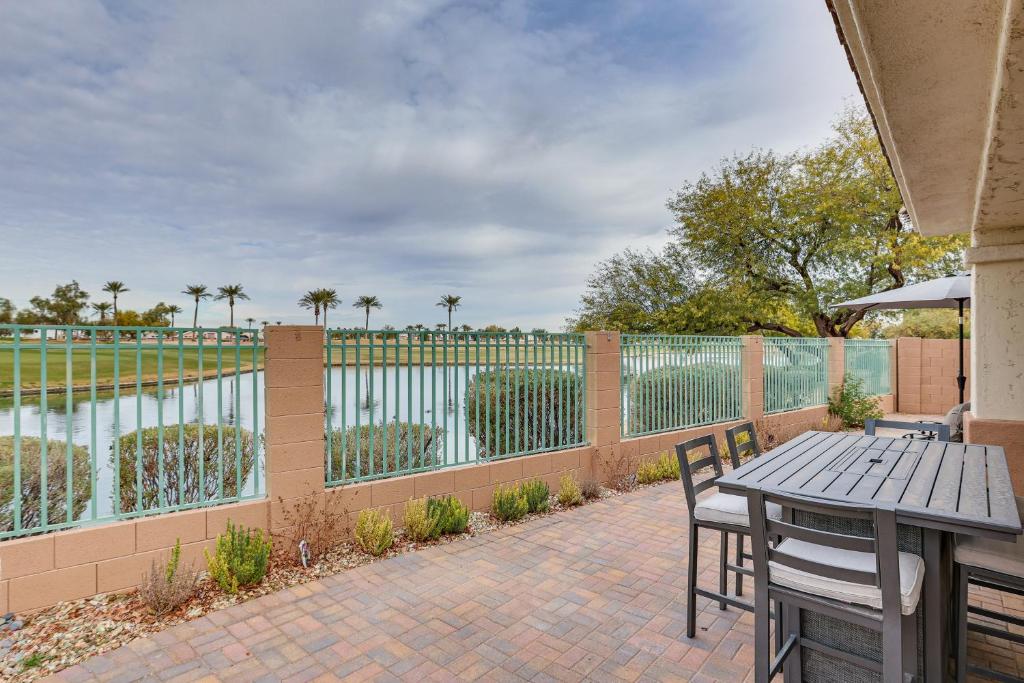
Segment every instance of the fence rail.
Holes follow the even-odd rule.
[[[829,343],[827,339],[806,338],[765,337],[764,342],[764,397],[766,413],[774,413],[826,404],[828,400],[828,359]]]
[[[586,349],[583,335],[429,331],[347,330],[327,330],[325,383],[326,399],[326,483],[330,485],[384,478],[471,463],[576,447],[586,444]]]
[[[77,526],[238,501],[263,495],[261,425],[262,381],[257,372],[264,352],[255,333],[239,329],[212,330],[158,327],[0,325],[0,539]]]
[[[734,420],[742,416],[741,368],[742,340],[734,337],[623,334],[621,338],[620,358],[621,380],[621,436],[636,436]]]
[[[891,343],[887,340],[847,339],[844,344],[845,373],[861,380],[865,391],[872,395],[882,395],[891,393]]]

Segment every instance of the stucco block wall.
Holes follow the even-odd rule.
[[[956,379],[958,372],[958,352],[959,340],[944,339],[898,338],[897,343],[897,395],[895,409],[902,413],[943,414],[959,402],[959,397]],[[964,373],[968,380],[965,390],[965,400],[970,400],[970,379],[971,375],[970,340],[965,340],[964,345],[965,362]]]
[[[164,563],[176,541],[181,540],[183,562],[205,567],[203,549],[212,548],[217,534],[223,532],[228,519],[255,528],[268,529],[268,505],[266,499],[169,514],[0,542],[0,611],[28,612],[64,601],[87,597],[100,593],[119,591],[137,587],[154,562]]]

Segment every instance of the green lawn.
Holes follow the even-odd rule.
[[[140,373],[144,381],[156,380],[158,376],[160,353],[154,344],[145,344],[138,355],[133,342],[126,340],[121,347],[118,360],[119,368],[117,378],[120,383],[133,382]],[[66,387],[68,382],[66,370],[67,351],[63,341],[47,344],[46,363],[47,386],[52,389]],[[41,385],[41,351],[36,348],[22,348],[20,352],[21,389],[38,389]],[[88,345],[76,344],[72,347],[72,363],[71,382],[74,387],[89,386],[91,379],[90,349]],[[99,385],[114,384],[115,351],[112,345],[104,344],[96,347],[96,380]],[[8,342],[0,344],[0,392],[9,393],[14,387],[14,347]],[[176,343],[166,343],[163,352],[164,381],[178,381],[178,349]],[[185,346],[182,353],[183,373],[185,377],[196,377],[198,373],[199,349],[193,346]],[[217,349],[206,347],[203,351],[203,373],[207,375],[217,370]],[[222,367],[226,374],[235,371],[235,347],[226,345],[222,349]],[[240,370],[252,369],[252,348],[242,346]],[[257,358],[257,366],[262,366],[264,352],[260,349]]]

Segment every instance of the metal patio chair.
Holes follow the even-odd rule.
[[[896,515],[893,506],[864,507],[776,493],[752,487],[748,492],[755,574],[755,682],[766,683],[784,667],[796,667],[796,671],[787,671],[787,680],[800,680],[802,647],[880,673],[883,683],[902,683],[908,675],[914,677],[917,669],[917,614],[924,578],[924,562],[919,556],[898,551]],[[801,610],[808,611],[856,624],[882,634],[882,663],[801,636]],[[847,535],[794,525],[793,512],[872,522],[872,537]],[[773,600],[783,615],[783,645],[771,656],[769,606]],[[769,504],[783,507],[787,522],[768,514]],[[768,543],[768,538],[782,539],[772,547]]]
[[[912,422],[878,419],[867,419],[865,423],[865,435],[874,436],[877,428],[884,428],[916,430],[916,434],[906,434],[901,438],[935,440],[942,442],[950,442],[950,426],[944,423],[936,422],[926,422],[922,421]]]
[[[723,466],[714,434],[678,443],[675,448],[689,513],[688,568],[687,636],[691,638],[695,636],[696,595],[702,596],[718,602],[721,610],[728,605],[753,612],[753,605],[738,598],[742,589],[741,576],[754,576],[751,568],[729,563],[729,534],[736,534],[740,541],[739,557],[742,557],[742,536],[748,535],[749,523],[746,498],[740,496],[717,492],[698,501],[697,496],[715,486],[717,479],[723,475]],[[699,540],[698,536],[700,529],[713,529],[721,533],[719,568],[719,592],[710,591],[696,586]],[[695,484],[694,472],[709,466],[713,467],[714,475]],[[727,594],[727,581],[729,572],[735,574],[737,579],[737,595]],[[706,447],[708,454],[691,462],[690,455]],[[773,506],[769,513],[781,519],[781,509]]]
[[[762,454],[754,427],[752,422],[747,422],[724,431],[730,454],[731,464],[734,470],[741,465],[743,457],[749,454],[755,459]],[[744,534],[736,534],[735,565],[743,567],[747,559],[752,560],[752,556],[744,551]],[[738,597],[743,595],[744,574],[736,573],[735,578],[735,593]],[[747,439],[740,441],[738,437],[746,434]]]
[[[1004,673],[969,665],[967,658],[967,638],[970,631],[1018,644],[1024,644],[1024,635],[1010,631],[1009,626],[1024,627],[1024,618],[968,604],[968,591],[970,584],[1024,597],[1024,536],[1020,536],[1012,543],[988,538],[961,536],[957,540],[954,556],[954,579],[958,589],[957,610],[957,682],[965,681],[968,672],[1001,681],[1024,681]],[[1008,624],[1006,630],[1001,630],[991,625],[969,621],[969,613]],[[1016,498],[1018,512],[1024,510],[1024,499]]]

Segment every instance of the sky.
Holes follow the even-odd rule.
[[[130,289],[118,306],[142,310],[162,301],[192,310],[184,285],[241,283],[252,299],[236,305],[236,318],[311,324],[313,318],[295,303],[309,288],[335,287],[343,302],[329,317],[330,326],[362,326],[363,314],[351,305],[358,295],[378,295],[385,307],[373,313],[370,326],[439,323],[447,314],[434,305],[443,293],[463,296],[454,324],[563,328],[597,262],[627,248],[659,247],[672,220],[664,204],[677,188],[729,155],[760,147],[787,151],[819,143],[842,106],[860,97],[823,0],[745,0],[495,1],[393,0],[122,2],[35,0],[0,4],[0,293],[23,308],[31,297],[74,279],[99,302],[104,280],[121,279]],[[200,308],[200,325],[226,324],[227,304],[209,301]]]

